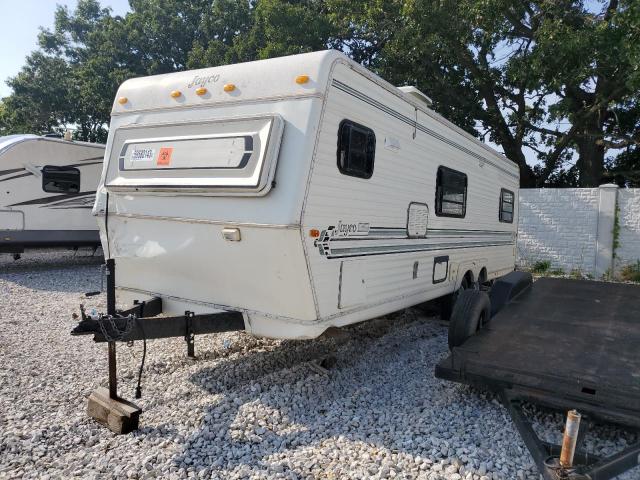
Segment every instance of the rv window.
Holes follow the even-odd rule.
[[[348,120],[344,120],[340,123],[338,135],[338,144],[337,161],[340,172],[346,175],[367,179],[371,177],[373,173],[376,140],[374,131],[366,127]]]
[[[437,216],[455,217],[462,218],[466,215],[467,180],[467,175],[463,173],[441,166],[438,169],[436,191],[436,207],[435,212]]]
[[[510,191],[505,189],[501,189],[500,199],[499,216],[499,222],[511,223],[513,222],[514,202],[514,193]]]
[[[42,168],[42,188],[45,192],[54,193],[76,193],[80,192],[80,173],[79,169],[72,167],[47,165]]]

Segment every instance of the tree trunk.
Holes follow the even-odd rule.
[[[504,141],[500,143],[507,158],[518,164],[520,172],[520,187],[525,188],[532,188],[536,187],[536,178],[530,166],[526,162],[525,156],[522,150],[522,146],[517,144],[517,142]]]
[[[579,174],[579,183],[581,187],[597,187],[601,184],[604,170],[605,147],[602,141],[602,131],[598,121],[594,119],[589,125],[585,127],[581,135],[578,136],[576,143],[579,156],[578,160],[576,164]]]

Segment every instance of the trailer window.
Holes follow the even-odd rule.
[[[514,193],[511,191],[505,189],[501,189],[500,199],[499,216],[499,222],[511,223],[513,222],[514,202]]]
[[[466,215],[467,179],[467,175],[461,172],[446,167],[440,166],[437,173],[436,198],[436,207],[435,212],[437,216],[441,216],[462,218]]]
[[[371,178],[374,166],[375,146],[376,141],[374,130],[348,120],[343,120],[339,125],[338,140],[337,163],[341,173],[347,175],[367,179]]]
[[[80,192],[80,172],[78,168],[63,166],[55,166],[47,165],[42,168],[42,188],[45,192],[52,193],[76,193]]]

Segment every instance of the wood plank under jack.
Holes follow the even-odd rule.
[[[110,398],[109,390],[104,387],[100,387],[89,395],[87,410],[88,415],[107,427],[116,434],[125,434],[138,429],[139,419],[142,410],[138,406],[126,400],[119,398],[114,399]]]

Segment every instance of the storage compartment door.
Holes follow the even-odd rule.
[[[353,260],[351,261],[345,261],[341,262],[340,277],[339,300],[339,308],[342,309],[356,306],[365,303],[366,299],[365,266],[362,261]]]

